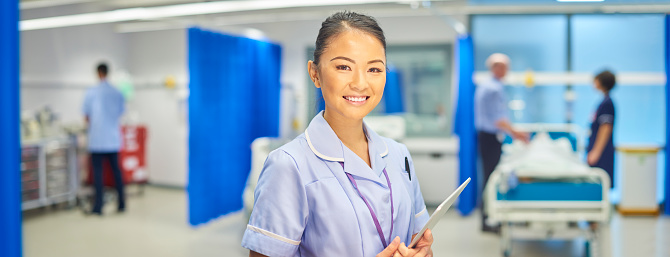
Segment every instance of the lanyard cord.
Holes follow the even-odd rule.
[[[345,173],[352,184],[368,208],[376,228],[381,241],[385,249],[388,246],[382,229],[378,219],[374,211],[371,206],[367,200],[363,195],[358,188],[356,181],[351,174],[345,171]],[[390,234],[392,235],[393,231],[394,223],[393,213],[394,214],[393,198],[391,185],[390,180],[387,173],[385,169],[382,170],[386,178],[387,184],[390,192],[391,212],[391,227]],[[344,163],[340,162],[341,165],[344,169]]]

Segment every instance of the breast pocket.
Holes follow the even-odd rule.
[[[387,171],[392,179],[394,206],[395,211],[394,216],[395,221],[394,222],[395,227],[394,230],[394,234],[401,237],[404,240],[411,240],[411,232],[413,231],[414,217],[415,213],[413,208],[415,201],[413,191],[413,183],[414,177],[410,178],[407,171],[400,165],[388,165]]]
[[[333,255],[334,256],[345,256],[351,254],[345,254],[345,249],[354,248],[361,248],[355,246],[361,244],[361,240],[360,229],[357,216],[349,199],[336,177],[322,179],[305,187],[308,195],[309,215],[306,228],[303,235],[304,250],[310,252],[315,256]]]

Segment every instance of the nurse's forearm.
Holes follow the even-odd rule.
[[[593,147],[591,151],[599,157],[602,153],[609,140],[612,133],[613,127],[612,129],[612,124],[602,124],[598,130],[597,132],[597,136]]]
[[[249,257],[269,257],[264,255],[263,255],[259,253],[252,251],[250,251]]]

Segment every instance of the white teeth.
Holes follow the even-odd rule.
[[[357,102],[361,102],[365,101],[367,97],[346,97],[344,98],[350,101]]]

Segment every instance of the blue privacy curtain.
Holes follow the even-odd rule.
[[[18,30],[19,12],[19,6],[18,1],[10,0],[2,0],[0,4],[0,203],[3,207],[0,207],[0,255],[10,257],[22,257],[21,212],[20,156],[19,121],[19,34]]]
[[[670,215],[670,147],[667,140],[670,140],[670,15],[665,15],[665,61],[666,83],[666,91],[665,89],[666,97],[666,135],[665,158],[665,170],[666,168],[665,177],[665,213]]]
[[[317,113],[319,113],[321,111],[325,110],[325,102],[323,98],[321,88],[315,88],[315,95],[317,106],[316,114]],[[313,86],[313,84],[309,85],[312,86]]]
[[[477,140],[474,122],[474,102],[475,86],[472,79],[474,71],[474,60],[473,43],[471,37],[466,34],[460,34],[456,44],[456,64],[458,79],[458,91],[454,127],[455,132],[459,137],[459,184],[464,182],[470,176],[472,180],[462,193],[459,199],[458,208],[462,215],[468,215],[473,211],[476,206],[477,200],[477,186],[478,184],[476,174]]]
[[[201,224],[225,214],[239,210],[243,207],[242,195],[251,165],[251,142],[258,137],[277,137],[279,133],[279,106],[281,50],[280,45],[203,30],[198,28],[190,28],[188,32],[189,74],[190,78],[189,115],[189,173],[188,182],[189,222],[193,225]]]
[[[400,71],[393,67],[389,65],[384,92],[385,113],[391,114],[392,113],[401,113],[405,111],[404,106],[402,86],[402,77]]]

